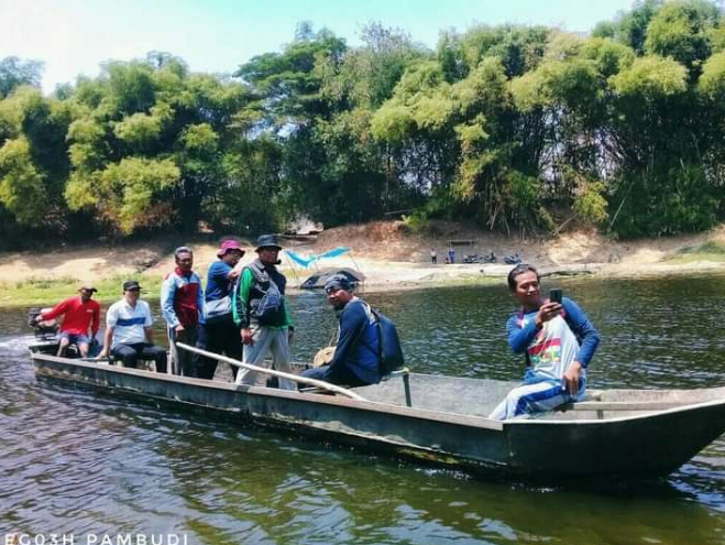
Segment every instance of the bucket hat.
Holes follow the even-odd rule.
[[[217,252],[217,256],[221,258],[227,253],[232,250],[237,250],[241,252],[242,256],[245,254],[245,250],[241,246],[238,241],[231,239],[222,242],[218,251]]]
[[[273,234],[265,234],[258,237],[256,244],[257,246],[255,251],[259,252],[260,249],[267,247],[275,248],[280,251],[282,248],[279,243],[277,235]]]

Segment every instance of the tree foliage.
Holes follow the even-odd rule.
[[[39,88],[40,84],[43,66],[42,62],[35,60],[23,60],[13,56],[9,56],[0,60],[0,99],[7,97],[13,90],[24,85]]]
[[[542,26],[475,26],[464,32],[444,30],[433,52],[402,31],[372,22],[361,30],[362,45],[352,48],[328,29],[315,30],[311,23],[300,24],[292,40],[278,51],[262,53],[237,68],[232,77],[192,73],[181,58],[153,50],[142,60],[106,62],[99,78],[82,77],[45,98],[38,90],[42,63],[9,57],[0,61],[0,230],[7,235],[21,231],[124,235],[162,229],[196,230],[201,222],[214,229],[247,232],[281,229],[298,214],[332,225],[384,217],[389,212],[407,210],[409,224],[421,227],[431,218],[466,218],[492,230],[527,232],[557,229],[572,217],[618,236],[666,235],[707,228],[725,217],[725,18],[717,3],[705,0],[637,0],[632,9],[596,26],[589,37]]]

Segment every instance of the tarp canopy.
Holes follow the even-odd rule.
[[[292,261],[305,268],[309,267],[310,265],[319,260],[325,258],[331,258],[338,257],[350,251],[352,249],[348,247],[338,247],[319,254],[310,254],[309,256],[305,257],[290,250],[285,250],[286,253]]]

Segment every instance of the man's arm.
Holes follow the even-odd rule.
[[[294,325],[291,314],[288,308],[288,302],[286,296],[283,296],[283,302],[284,316],[285,320],[283,325],[288,327],[290,330],[294,330]]]
[[[330,368],[335,367],[344,366],[346,361],[350,356],[355,345],[368,322],[368,318],[362,304],[352,304],[344,309],[340,318],[340,332],[333,359],[330,363]]]
[[[153,329],[150,327],[144,327],[144,330],[147,341],[149,344],[153,344]]]
[[[566,312],[566,320],[573,332],[580,340],[580,349],[574,360],[586,368],[589,364],[597,348],[600,341],[599,333],[590,321],[585,313],[575,302],[568,298],[564,298],[562,304]]]
[[[251,269],[245,268],[235,287],[232,304],[233,316],[235,323],[240,329],[240,334],[243,344],[248,345],[254,345],[253,333],[250,327],[250,319],[248,311],[248,303],[250,294],[254,281],[254,275]]]
[[[236,285],[232,295],[232,302],[233,318],[237,326],[243,329],[249,327],[248,305],[249,295],[253,284],[254,278],[253,272],[247,267],[243,272],[241,278]]]
[[[536,336],[540,330],[535,319],[530,319],[522,329],[519,322],[520,318],[517,314],[509,318],[506,325],[509,345],[514,353],[522,353],[526,351],[530,343]]]
[[[107,325],[104,335],[103,346],[102,350],[97,357],[102,358],[108,357],[110,351],[112,339],[113,331],[114,328]]]
[[[100,305],[95,305],[93,310],[91,327],[92,337],[93,339],[97,335],[100,325]]]
[[[566,388],[571,395],[577,395],[579,388],[579,384],[581,379],[582,369],[587,367],[599,343],[599,334],[581,308],[569,298],[563,298],[562,305],[566,311],[565,318],[568,325],[577,338],[580,339],[580,349],[569,367],[564,373],[563,378]]]
[[[55,306],[49,311],[44,313],[41,312],[40,317],[41,320],[49,320],[61,315],[65,313],[69,304],[70,299],[66,299]]]
[[[195,274],[196,279],[198,283],[198,287],[196,295],[196,301],[200,325],[205,323],[205,299],[200,276]]]
[[[181,324],[180,323],[174,309],[174,303],[176,288],[175,280],[173,274],[169,274],[162,284],[160,296],[161,299],[160,304],[163,317],[169,327],[174,328]]]
[[[109,355],[111,348],[113,331],[117,323],[117,313],[115,305],[111,305],[106,314],[106,327],[104,335],[103,347],[101,353],[99,354],[99,358],[107,357]]]

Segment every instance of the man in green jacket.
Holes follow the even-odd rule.
[[[282,249],[275,235],[263,235],[258,238],[256,251],[259,257],[244,268],[241,275],[234,288],[232,299],[233,318],[240,331],[243,347],[243,362],[257,366],[264,366],[266,353],[271,352],[274,370],[291,373],[289,362],[290,358],[289,343],[292,337],[293,325],[284,297],[286,278],[277,269],[279,251]],[[237,376],[236,383],[252,385],[257,383],[259,371],[242,370]],[[297,387],[293,380],[279,378],[279,388],[293,390]]]

